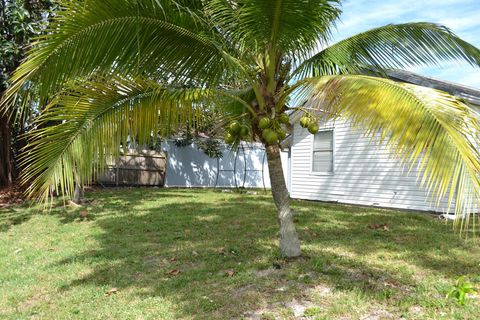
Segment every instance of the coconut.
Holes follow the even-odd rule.
[[[262,131],[262,136],[266,143],[269,144],[273,144],[277,142],[278,138],[278,137],[277,133],[273,130],[269,129],[266,129]]]
[[[243,138],[247,137],[249,134],[249,129],[247,127],[243,126],[242,126],[239,133],[240,137]]]
[[[289,118],[287,114],[283,113],[278,116],[278,121],[283,124],[287,124],[289,122]]]
[[[300,124],[303,128],[307,128],[309,125],[311,121],[309,117],[305,116],[303,116],[300,120]]]
[[[258,126],[260,129],[264,129],[268,128],[271,124],[271,120],[269,118],[265,117],[264,117],[259,120]]]
[[[224,137],[224,139],[225,143],[230,144],[232,144],[235,140],[235,136],[230,133],[226,133]]]
[[[241,129],[241,126],[239,122],[237,121],[232,122],[229,126],[229,130],[230,132],[231,133],[235,135],[239,133]]]
[[[311,122],[308,126],[308,131],[312,134],[316,134],[319,130],[318,124],[314,122]]]

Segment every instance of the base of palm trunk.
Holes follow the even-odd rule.
[[[266,149],[273,200],[278,211],[278,213],[280,228],[280,239],[279,244],[281,253],[284,257],[291,258],[301,256],[300,241],[293,222],[293,214],[290,208],[290,199],[287,187],[286,186],[281,160],[281,151],[278,145],[269,145]]]
[[[72,200],[75,204],[81,204],[85,202],[83,186],[77,184],[75,185],[74,194]]]
[[[280,242],[279,244],[282,255],[289,258],[297,257],[301,255],[300,241],[293,222],[292,218],[287,218],[280,221]]]

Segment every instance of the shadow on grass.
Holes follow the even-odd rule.
[[[114,207],[119,210],[124,210],[129,208],[132,204],[141,201],[147,201],[154,200],[159,194],[151,195],[159,188],[136,188],[123,187],[119,188],[109,188],[105,189],[95,188],[88,192],[90,197],[95,194],[100,193],[102,195],[98,204],[94,200],[82,206],[74,206],[58,198],[48,209],[43,208],[42,205],[27,201],[24,204],[0,208],[0,232],[6,232],[13,226],[20,225],[27,222],[36,215],[45,215],[59,216],[61,223],[69,223],[81,221],[89,221],[93,220],[97,217],[91,213],[85,218],[81,217],[80,212],[86,208],[98,205],[101,208],[105,206]],[[166,197],[173,196],[178,199],[181,198],[189,198],[189,196],[181,193],[180,189],[174,189],[171,191],[162,191],[161,196]],[[102,201],[108,199],[108,204],[104,204]],[[129,196],[125,197],[126,193]]]
[[[32,214],[28,208],[24,206],[16,207],[0,208],[0,232],[5,232],[9,230],[12,226],[19,225],[30,220]]]
[[[311,247],[319,248],[327,246],[343,248],[354,256],[361,256],[386,253],[392,258],[403,259],[427,271],[445,276],[453,276],[473,272],[478,264],[477,260],[463,254],[461,249],[473,248],[472,243],[467,242],[448,225],[440,221],[437,216],[425,213],[417,213],[350,206],[340,206],[333,204],[316,204],[303,202],[303,206],[298,210],[303,210],[301,215],[302,225],[306,225],[305,232],[306,242],[311,243]],[[311,215],[310,212],[316,208],[325,211],[325,215]],[[327,217],[327,211],[335,212],[335,217]],[[387,225],[387,230],[382,229],[381,225]],[[373,224],[381,227],[371,229]]]
[[[74,207],[64,203],[60,200],[57,200],[51,208],[44,209],[42,205],[29,202],[27,202],[21,205],[0,209],[0,232],[6,232],[14,226],[17,226],[26,223],[35,216],[40,215],[46,215],[57,216],[62,223],[69,223],[77,221],[90,221],[96,219],[93,215],[83,218],[79,213],[84,209],[82,206]]]
[[[60,263],[84,262],[93,267],[94,271],[66,285],[62,290],[74,290],[76,286],[91,284],[102,287],[116,287],[120,293],[125,290],[142,297],[161,296],[178,304],[178,317],[212,318],[240,317],[244,311],[253,310],[269,304],[280,304],[302,296],[310,288],[321,282],[337,290],[358,290],[374,301],[380,302],[390,299],[415,300],[415,293],[418,289],[418,272],[444,277],[455,277],[461,274],[475,274],[479,262],[464,255],[462,248],[471,248],[445,225],[434,221],[431,215],[307,202],[295,202],[299,231],[307,258],[288,262],[279,257],[276,246],[277,225],[275,211],[269,196],[255,196],[223,193],[204,190],[175,190],[133,189],[120,194],[113,189],[91,195],[93,202],[89,209],[102,233],[98,237],[99,248],[68,258]],[[388,230],[371,230],[368,224],[387,224]],[[73,219],[66,217],[62,222],[69,223]],[[382,261],[383,254],[392,265]]]

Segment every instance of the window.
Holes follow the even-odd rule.
[[[326,130],[324,131],[320,131],[314,135],[313,149],[312,162],[312,172],[319,173],[333,173],[333,130]]]

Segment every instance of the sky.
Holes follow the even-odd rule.
[[[364,31],[391,23],[420,22],[431,22],[438,23],[447,27],[464,40],[480,48],[480,0],[345,0],[342,7],[343,13],[334,36],[335,42]],[[439,67],[416,67],[408,70],[420,74],[480,89],[480,68],[474,68],[466,63],[451,62]]]

